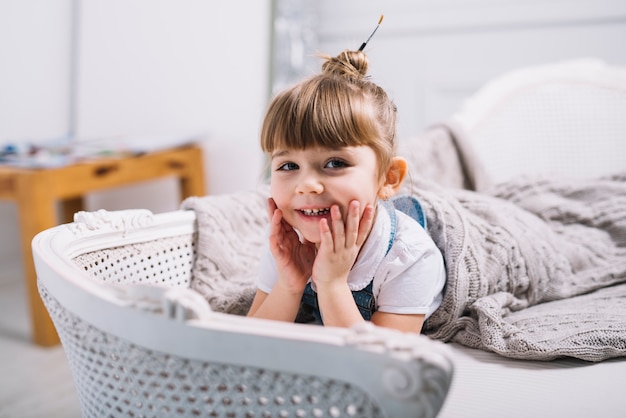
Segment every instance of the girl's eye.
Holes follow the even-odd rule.
[[[292,162],[287,162],[282,164],[277,167],[277,171],[290,171],[295,170],[299,168],[297,164]]]
[[[329,168],[334,169],[346,167],[349,165],[344,161],[337,159],[331,159],[326,163],[325,168]]]

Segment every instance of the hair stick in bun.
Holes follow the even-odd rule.
[[[376,32],[383,20],[384,16],[384,14],[381,14],[380,18],[377,25],[373,31],[370,35],[365,42],[364,41],[358,50],[358,51],[362,51],[373,36]]]

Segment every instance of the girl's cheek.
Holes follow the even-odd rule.
[[[280,199],[281,193],[280,194],[281,188],[278,183],[278,182],[272,180],[271,182],[270,180],[270,194],[274,199],[275,200]]]

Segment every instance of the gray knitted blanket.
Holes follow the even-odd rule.
[[[417,184],[409,190],[423,203],[427,213],[430,234],[444,254],[447,271],[447,282],[443,304],[425,323],[425,333],[433,338],[495,352],[508,357],[523,359],[548,360],[564,356],[596,361],[626,355],[626,216],[626,173],[610,178],[584,181],[521,178],[480,193]]]
[[[427,213],[429,232],[444,254],[447,270],[447,282],[443,304],[426,322],[424,332],[435,339],[450,341],[520,359],[547,360],[565,356],[594,361],[626,355],[626,174],[609,178],[585,181],[573,181],[523,178],[503,184],[483,193],[441,187],[432,183],[414,183],[407,190],[419,199]],[[208,298],[214,310],[236,314],[245,314],[252,300],[260,254],[265,238],[267,188],[263,187],[256,191],[227,195],[190,198],[184,202],[183,208],[197,211],[199,228],[197,255],[192,286]]]

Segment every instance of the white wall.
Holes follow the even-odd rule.
[[[78,140],[96,139],[113,135],[138,139],[148,147],[157,145],[155,140],[172,139],[201,134],[206,152],[207,185],[211,193],[222,193],[255,187],[261,174],[263,160],[258,144],[258,130],[268,97],[271,5],[268,0],[0,0],[0,142],[41,140],[75,133]],[[96,193],[88,198],[88,209],[142,207],[158,212],[177,209],[176,184],[171,180],[163,180],[104,193]],[[13,204],[0,202],[0,263],[19,255],[16,222],[17,212]],[[76,39],[70,37],[73,12],[78,22]]]
[[[384,2],[373,0],[347,0],[340,2],[329,0],[320,0],[318,11],[320,50],[329,54],[335,54],[346,48],[358,48],[375,26],[381,13],[385,16],[382,25],[366,49],[370,58],[370,71],[373,77],[394,99],[398,107],[400,139],[416,135],[432,123],[444,120],[460,107],[464,99],[493,77],[516,68],[584,57],[596,57],[616,65],[626,65],[626,3],[622,0],[388,0]]]
[[[67,134],[69,127],[70,110],[68,93],[70,80],[70,38],[71,0],[0,0],[0,145],[10,141],[30,141],[45,138],[63,137]],[[21,258],[17,225],[17,210],[12,203],[0,201],[0,269],[9,260],[17,260]]]
[[[77,135],[82,138],[116,135],[168,137],[182,137],[201,134],[208,138],[208,176],[211,192],[220,193],[254,186],[257,178],[252,172],[259,167],[261,156],[257,142],[260,119],[267,100],[269,75],[270,1],[241,0],[237,1],[174,0],[102,0],[85,2],[81,5],[77,109]],[[223,164],[238,160],[241,164]]]
[[[0,143],[12,140],[28,140],[66,135],[69,121],[69,98],[67,94],[70,81],[70,18],[71,0],[1,0],[0,5]]]
[[[200,135],[206,139],[207,184],[211,193],[222,193],[254,187],[261,172],[262,156],[257,143],[260,120],[267,100],[269,75],[270,1],[138,0],[85,1],[80,9],[81,22],[78,53],[77,136],[84,139],[119,135],[146,138],[174,138]],[[144,191],[142,202],[159,189],[160,185]],[[105,202],[99,198],[93,205],[102,206]]]

